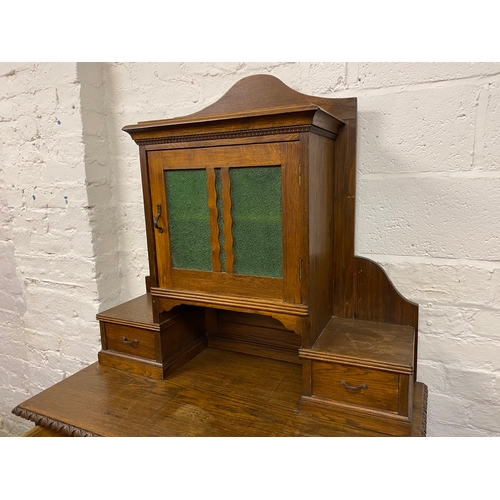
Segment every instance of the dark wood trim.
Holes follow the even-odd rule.
[[[212,252],[211,256],[212,268],[213,272],[221,272],[220,250],[219,237],[218,215],[216,185],[216,178],[215,169],[212,167],[206,167],[207,179],[208,205],[210,221],[210,243]]]
[[[319,130],[311,125],[301,125],[297,126],[287,126],[281,127],[263,128],[244,131],[233,131],[213,133],[188,135],[180,135],[169,137],[162,137],[136,140],[137,144],[141,146],[146,146],[158,144],[203,141],[216,141],[250,137],[265,136],[269,135],[294,134],[304,132],[309,132],[313,128],[316,133]],[[334,133],[329,136],[335,137]],[[328,132],[321,132],[326,134]]]
[[[83,429],[64,423],[34,412],[16,406],[12,411],[13,414],[22,418],[32,421],[38,426],[51,429],[67,436],[76,437],[99,437],[99,435],[91,433]]]
[[[330,417],[333,421],[342,420],[356,426],[380,432],[382,435],[404,437],[410,436],[412,427],[411,423],[407,417],[395,414],[391,414],[367,408],[365,409],[355,406],[336,402],[326,399],[313,396],[303,396],[300,401],[301,408]]]
[[[248,145],[281,142],[299,141],[300,133],[294,132],[296,133],[278,134],[274,134],[258,136],[239,137],[223,139],[215,139],[195,141],[183,141],[182,139],[178,142],[171,142],[165,143],[161,142],[154,144],[142,146],[147,151],[167,151],[175,149],[191,149],[222,146],[229,146]]]
[[[101,365],[128,371],[128,372],[160,380],[163,379],[163,366],[161,362],[137,356],[133,356],[129,354],[124,354],[114,351],[106,350],[101,350],[98,354],[98,360]]]
[[[428,394],[428,386],[422,383],[418,382],[414,384],[413,397],[413,423],[411,436],[416,437],[425,437],[427,434],[427,416]]]
[[[150,185],[148,159],[147,153],[144,147],[139,147],[139,151],[141,174],[145,220],[147,243],[148,252],[149,272],[150,274],[146,283],[147,288],[158,285],[157,277],[156,256],[156,252],[153,227],[153,222],[152,205]]]
[[[385,363],[377,361],[372,361],[368,359],[363,359],[349,358],[345,356],[336,356],[329,353],[315,351],[308,349],[300,349],[299,353],[301,358],[302,358],[333,363],[346,364],[350,366],[372,369],[376,369],[393,373],[403,373],[411,375],[413,372],[413,368],[409,366],[398,364]]]
[[[264,299],[254,299],[247,297],[234,296],[224,295],[224,296],[180,290],[171,290],[159,288],[151,290],[154,295],[165,299],[178,300],[186,304],[212,307],[245,312],[256,312],[262,314],[266,312],[272,313],[287,314],[297,316],[307,316],[309,311],[308,307],[304,305]]]
[[[231,208],[232,208],[231,189],[231,184],[229,172],[229,168],[221,168],[222,193],[224,230],[225,269],[227,273],[234,273],[234,243],[232,231],[232,225],[233,227]]]

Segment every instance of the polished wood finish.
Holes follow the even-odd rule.
[[[159,219],[161,227],[168,227],[168,212],[163,173],[169,169],[206,169],[208,173],[213,272],[173,269],[171,265],[169,231],[154,232],[148,240],[149,250],[154,256],[150,291],[154,297],[155,315],[180,303],[223,308],[227,302],[231,309],[245,313],[269,314],[300,335],[304,346],[311,346],[333,314],[333,252],[334,140],[343,125],[342,121],[309,100],[308,96],[294,92],[273,77],[259,76],[238,82],[215,106],[187,117],[146,122],[124,128],[140,146],[143,172],[150,172],[143,185],[150,205],[146,207],[146,218],[155,218],[157,205],[165,206]],[[283,279],[233,275],[233,260],[228,167],[282,165],[283,255]],[[223,183],[225,249],[228,266],[225,273],[221,273],[217,258],[219,254],[213,168],[221,168]],[[294,308],[289,306],[287,312],[280,310],[288,304],[304,305],[307,309],[307,321],[294,316]],[[266,90],[259,98],[261,105],[255,107],[255,98],[264,86]],[[269,302],[272,307],[260,307],[263,301]],[[275,100],[275,106],[267,105],[270,98]]]
[[[400,373],[412,373],[413,369],[414,331],[412,327],[368,321],[348,319],[333,317],[313,347],[309,349],[300,349],[300,355],[306,358],[341,362],[348,361],[353,365],[371,368],[381,368]]]
[[[378,415],[386,419],[386,425],[392,429],[395,419],[399,421],[398,428],[402,429],[402,435],[407,435],[411,427],[411,412],[412,390],[414,383],[414,330],[411,326],[391,325],[367,321],[338,318],[333,317],[312,348],[299,350],[300,356],[304,361],[304,388],[303,403],[349,410],[370,415]]]
[[[427,388],[416,381],[418,325],[418,306],[402,298],[378,264],[354,255],[354,229],[357,105],[356,98],[336,99],[310,96],[294,91],[270,75],[259,75],[242,79],[214,104],[194,114],[178,118],[139,123],[124,128],[139,146],[150,270],[146,283],[147,295],[99,314],[102,343],[99,362],[17,407],[14,413],[69,435],[165,435],[220,436],[273,435],[391,435],[395,436],[426,435]],[[230,168],[281,166],[283,277],[248,276],[234,273]],[[165,172],[177,169],[202,169],[206,171],[212,272],[172,268]],[[225,269],[221,263],[220,230],[224,237]],[[223,228],[219,226],[220,197],[222,201]]]
[[[158,297],[164,297],[174,290],[179,294],[185,291],[232,297],[278,300],[293,304],[308,304],[307,286],[302,294],[300,261],[307,263],[307,221],[303,220],[303,207],[307,199],[299,184],[299,148],[296,142],[288,142],[235,146],[222,143],[217,147],[156,151],[148,153],[148,163],[151,174],[151,190],[152,216],[156,206],[168,207],[164,183],[164,171],[170,169],[206,169],[208,174],[212,251],[213,272],[176,269],[169,266],[171,262],[167,207],[158,221],[166,230],[162,233],[155,232],[154,238],[156,246],[158,285],[151,288],[151,293]],[[232,245],[231,222],[231,202],[229,192],[230,181],[227,169],[231,167],[282,166],[283,253],[283,279],[242,275],[233,273],[234,255]],[[228,266],[225,273],[220,273],[217,216],[215,197],[215,175],[212,168],[220,168],[223,184],[225,251],[228,258]],[[323,201],[316,196],[310,202],[317,204]],[[331,162],[324,167],[332,170]],[[164,306],[168,307],[167,302],[161,301]],[[311,168],[317,168],[313,162]],[[305,161],[304,170],[308,169]],[[189,303],[187,296],[185,303]]]
[[[322,408],[298,406],[298,399],[301,393],[301,368],[295,364],[221,350],[208,348],[166,380],[157,380],[132,374],[96,363],[57,384],[19,405],[14,411],[41,425],[70,435],[131,436],[387,436],[387,432],[380,425],[379,419],[341,412],[332,414]]]
[[[207,328],[208,346],[240,352],[278,360],[301,364],[298,352],[301,345],[301,337],[283,326],[282,323],[270,317],[252,314],[242,314],[237,312],[222,310],[214,310],[211,326]]]
[[[226,273],[234,273],[234,256],[233,247],[234,243],[232,231],[232,214],[231,210],[232,206],[232,202],[230,192],[231,183],[228,168],[221,168],[222,188],[223,216],[224,225],[223,229],[224,233],[224,243],[225,241],[224,249],[226,257]]]
[[[354,367],[337,363],[329,363],[321,361],[312,361],[312,393],[317,396],[357,406],[364,406],[385,411],[397,413],[399,408],[398,401],[398,392],[399,378],[398,374],[363,368]],[[340,384],[341,380],[351,387],[363,387],[357,390],[347,388]]]
[[[220,249],[219,238],[218,215],[218,211],[216,199],[217,198],[216,189],[216,178],[215,169],[212,167],[206,167],[207,179],[208,203],[210,218],[210,226],[212,255],[211,256],[212,265],[214,272],[221,272]]]
[[[162,315],[160,323],[154,321],[151,294],[146,294],[97,315],[100,322],[103,349],[98,353],[100,363],[107,365],[160,379],[164,378],[202,351],[206,346],[205,319],[204,311],[199,308],[182,306]]]

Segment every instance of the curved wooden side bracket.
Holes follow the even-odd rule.
[[[398,292],[382,268],[376,263],[365,258],[355,256],[354,251],[355,227],[356,163],[357,107],[356,98],[350,99],[335,99],[323,100],[320,105],[325,109],[344,121],[345,125],[340,131],[336,141],[334,217],[334,315],[340,317],[366,320],[413,326],[415,331],[415,368],[417,364],[418,320],[418,305],[407,300]]]

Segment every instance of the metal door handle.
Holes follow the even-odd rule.
[[[157,204],[156,209],[157,207],[157,215],[153,222],[154,227],[159,231],[157,232],[163,233],[163,228],[158,225],[158,222],[162,211],[161,204]]]

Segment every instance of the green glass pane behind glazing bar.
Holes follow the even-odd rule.
[[[165,174],[171,254],[173,268],[196,270],[212,271],[210,233],[210,216],[208,206],[207,178],[205,170],[166,170]]]
[[[282,210],[281,187],[281,166],[269,167],[258,167],[230,168],[233,229],[232,230],[234,241],[234,272],[239,274],[283,278],[282,245]]]

